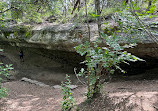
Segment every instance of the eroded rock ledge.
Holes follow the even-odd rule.
[[[88,39],[88,35],[87,28],[86,24],[78,25],[72,23],[55,25],[53,24],[47,23],[43,24],[45,23],[33,26],[25,26],[25,27],[22,25],[17,26],[12,26],[8,28],[5,28],[1,29],[0,40],[2,45],[3,44],[9,44],[13,46],[26,47],[38,48],[42,48],[52,50],[58,50],[63,51],[74,52],[74,46],[75,46],[87,40]],[[132,49],[128,49],[128,51],[138,56],[145,57],[147,56],[156,58],[157,60],[158,58],[158,44],[153,42],[149,37],[145,37],[144,40],[142,40],[139,42],[137,47]],[[97,24],[92,23],[91,25],[90,23],[91,35],[91,39],[92,41],[96,39],[98,37],[97,30]],[[158,34],[156,36],[158,39]]]

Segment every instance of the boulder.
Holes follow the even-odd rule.
[[[58,89],[62,88],[61,87],[60,85],[54,85],[53,88]],[[70,87],[72,89],[74,89],[78,87],[77,85],[69,85],[71,86],[67,86]]]
[[[49,87],[49,85],[47,85],[41,82],[34,80],[29,79],[25,77],[24,77],[20,80],[22,81],[29,82],[29,83],[37,85],[41,87]]]

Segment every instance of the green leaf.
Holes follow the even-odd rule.
[[[138,7],[133,8],[136,10],[137,10],[141,9]]]
[[[89,14],[94,18],[98,18],[99,16],[99,15],[92,13]]]
[[[126,1],[124,0],[122,5],[125,6],[126,5]]]
[[[84,68],[81,68],[81,73],[84,73]]]

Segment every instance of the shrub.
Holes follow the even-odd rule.
[[[76,51],[82,56],[86,55],[85,56],[85,61],[81,62],[84,63],[87,67],[87,69],[86,70],[82,68],[78,75],[79,76],[84,76],[89,79],[88,80],[87,82],[88,88],[87,98],[89,99],[95,97],[96,97],[96,95],[100,93],[100,90],[101,86],[104,82],[105,77],[110,74],[113,74],[116,69],[118,69],[122,72],[125,73],[125,71],[118,65],[123,62],[123,63],[130,64],[126,61],[132,61],[134,62],[140,60],[138,61],[143,61],[143,60],[131,54],[126,51],[123,50],[126,48],[132,48],[137,45],[135,44],[126,44],[121,46],[118,42],[120,39],[119,35],[113,34],[109,36],[103,33],[101,34],[101,38],[99,38],[95,41],[91,43],[89,42],[85,42],[85,43],[75,47]],[[104,44],[104,46],[101,45]]]
[[[9,75],[9,71],[13,69],[11,66],[13,65],[5,65],[2,63],[0,63],[0,98],[6,97],[7,95],[7,89],[2,87],[2,79],[3,81],[2,76],[8,77]],[[3,50],[1,49],[0,49],[1,52]]]
[[[62,87],[63,95],[64,95],[62,103],[62,110],[65,111],[70,111],[75,105],[75,101],[73,96],[72,93],[70,85],[71,85],[71,81],[70,78],[69,80],[70,76],[66,75],[66,80],[63,84],[63,81],[61,85]]]

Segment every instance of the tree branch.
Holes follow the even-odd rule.
[[[77,0],[75,4],[71,14],[73,14],[73,13],[77,7],[78,4],[80,4],[80,0]]]
[[[78,76],[76,71],[77,69],[75,66],[74,71],[74,72],[78,80],[82,85],[87,86],[86,83],[81,81]]]

